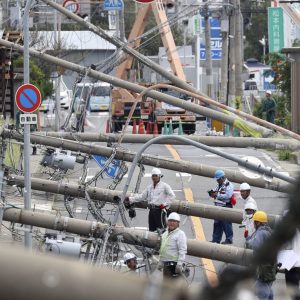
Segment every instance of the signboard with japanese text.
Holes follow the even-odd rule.
[[[105,172],[108,177],[115,178],[117,175],[119,168],[121,164],[121,161],[117,160],[113,160],[105,170]],[[107,157],[98,155],[92,155],[93,158],[102,169],[106,163],[108,159]]]
[[[221,24],[219,19],[212,18],[210,19],[211,33],[211,54],[212,60],[221,60],[222,56],[222,39],[220,29]],[[201,30],[203,38],[201,39],[200,46],[200,60],[205,60],[206,58],[206,53],[204,36],[205,22],[204,18],[201,18]]]
[[[269,52],[280,52],[283,47],[284,49],[284,29],[283,31],[284,22],[283,9],[280,7],[269,7],[268,10],[268,28],[269,48]]]

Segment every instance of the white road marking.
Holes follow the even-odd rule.
[[[188,177],[192,176],[192,175],[188,173],[184,173],[180,172],[182,173],[176,173],[176,177]]]

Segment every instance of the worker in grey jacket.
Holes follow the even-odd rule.
[[[152,183],[140,194],[130,197],[126,197],[124,201],[124,205],[131,204],[135,202],[147,201],[150,209],[148,219],[149,227],[149,231],[155,231],[158,229],[164,229],[166,226],[165,218],[166,219],[171,202],[175,199],[175,195],[173,191],[170,186],[166,183],[160,180],[162,176],[161,170],[157,168],[153,168],[152,173]]]
[[[271,261],[267,261],[262,264],[258,265],[257,271],[256,286],[256,293],[259,300],[273,300],[273,294],[272,285],[276,278],[277,268],[277,262]],[[258,251],[261,246],[262,246],[271,235],[271,228],[267,225],[268,218],[265,212],[261,211],[256,211],[253,217],[255,231],[250,237],[246,239],[246,244],[247,248],[253,249],[254,253]]]
[[[183,265],[187,251],[187,239],[185,233],[179,229],[180,217],[177,213],[174,212],[169,215],[168,220],[168,228],[163,234],[161,239],[160,256],[160,260],[158,265],[158,269],[163,271],[164,277],[171,278],[175,278],[181,275],[183,269]]]

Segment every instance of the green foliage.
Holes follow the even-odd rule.
[[[52,96],[51,95],[53,91],[53,85],[51,81],[49,80],[50,74],[46,74],[38,65],[34,59],[30,58],[30,83],[36,86],[37,86],[41,93],[42,99],[43,99],[48,96]],[[14,67],[23,68],[23,56],[19,56],[18,59],[14,60]]]
[[[242,102],[241,101],[241,97],[239,96],[240,97],[235,97],[235,108],[239,110],[241,109]]]
[[[286,149],[282,150],[279,150],[277,151],[278,155],[278,159],[282,161],[286,161],[291,159],[291,151]]]
[[[270,53],[266,56],[267,62],[275,73],[275,77],[273,83],[276,84],[283,94],[285,94],[287,99],[291,99],[291,67],[289,62],[283,58],[280,54],[273,52],[274,53]]]
[[[108,11],[105,11],[102,9],[103,3],[91,3],[91,23],[97,26],[100,26],[102,29],[107,30],[109,29],[108,18]]]
[[[253,10],[254,12],[251,16],[251,25],[246,27],[244,30],[244,34],[246,38],[244,52],[244,59],[246,60],[249,58],[255,58],[261,61],[263,57],[263,45],[259,42],[264,36],[267,37],[268,35],[268,25],[267,8],[271,6],[270,4],[271,0],[266,0],[265,2],[259,3],[255,1],[249,1],[243,0],[245,1],[241,1],[241,5],[242,9],[244,9],[248,11]],[[260,11],[256,14],[255,11]]]

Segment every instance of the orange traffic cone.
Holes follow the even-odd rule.
[[[139,123],[138,134],[145,134],[145,130],[144,123],[142,119],[140,119]]]
[[[154,122],[153,131],[153,135],[158,135],[159,134],[158,130],[158,126],[156,121]]]
[[[152,124],[149,122],[147,122],[146,130],[147,134],[151,134],[152,132]]]
[[[110,127],[109,120],[107,120],[106,127],[106,133],[110,133]]]
[[[132,134],[136,134],[137,132],[136,123],[136,119],[133,120],[133,125]]]

